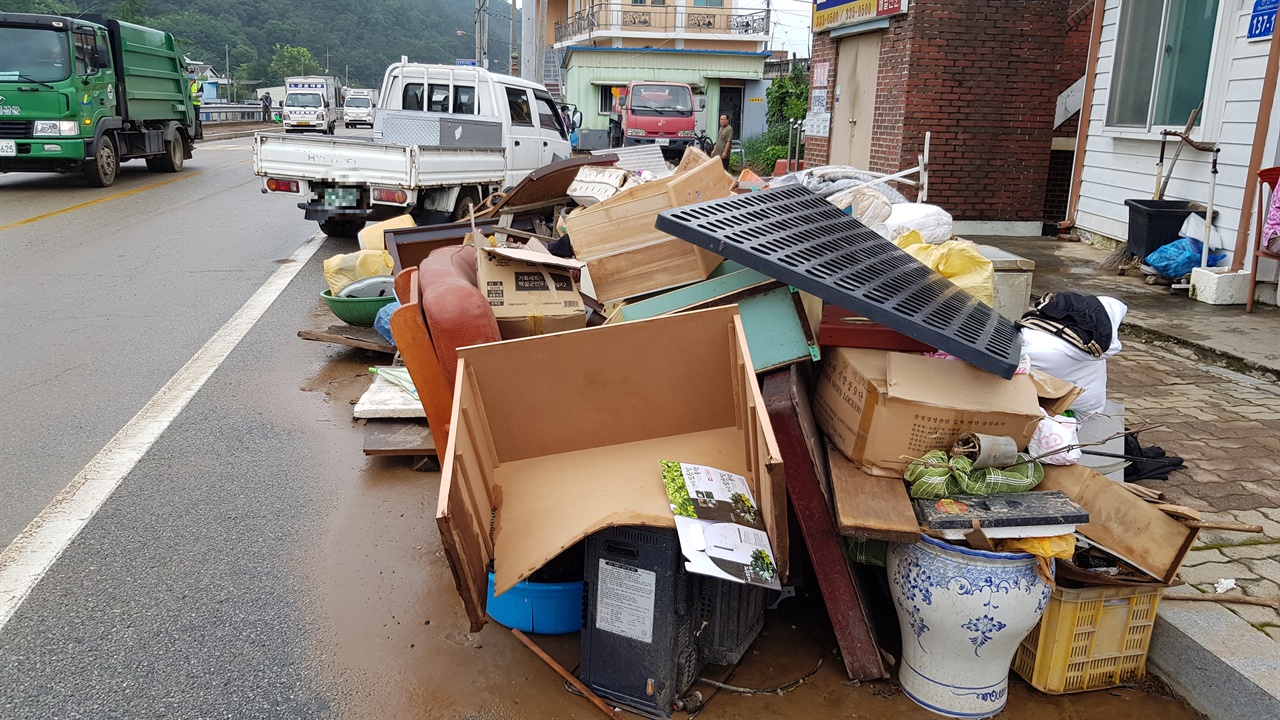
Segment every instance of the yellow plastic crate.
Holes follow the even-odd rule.
[[[1091,587],[1079,589],[1056,588],[1039,623],[1022,642],[1013,661],[1013,669],[1034,687],[1046,693],[1061,694],[1112,687],[1144,677],[1149,644],[1159,601],[1165,586],[1135,586],[1131,587]]]

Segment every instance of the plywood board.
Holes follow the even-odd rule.
[[[325,342],[394,355],[397,351],[396,347],[388,342],[371,327],[344,325],[332,325],[322,330],[318,329],[306,329],[297,331],[298,336],[303,339]]]
[[[842,534],[862,539],[877,539],[901,543],[919,542],[920,531],[905,484],[900,478],[871,475],[863,471],[828,443],[828,458],[837,524]]]
[[[425,418],[426,414],[420,400],[399,386],[387,380],[379,375],[375,375],[373,381],[357,402],[353,409],[353,417],[358,419],[393,418]]]
[[[1198,533],[1197,529],[1188,527],[1126,490],[1123,486],[1086,467],[1076,466],[1045,466],[1045,477],[1037,490],[1060,490],[1089,512],[1089,522],[1077,528],[1078,532],[1136,568],[1166,583],[1173,581]]]

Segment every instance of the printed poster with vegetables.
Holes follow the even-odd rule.
[[[682,552],[688,561],[686,566],[689,571],[704,575],[776,589],[780,589],[772,548],[756,503],[745,477],[706,466],[664,461],[661,465],[663,481],[674,515]]]

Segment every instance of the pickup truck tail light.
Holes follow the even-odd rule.
[[[379,189],[375,188],[373,191],[373,200],[377,202],[393,203],[402,205],[408,203],[408,195],[404,190],[396,189]]]
[[[285,180],[274,178],[268,178],[266,182],[266,187],[268,191],[274,192],[295,193],[299,193],[299,183],[294,180]]]

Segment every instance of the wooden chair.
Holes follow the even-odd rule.
[[[1246,306],[1246,313],[1252,313],[1254,304],[1259,260],[1263,257],[1280,260],[1280,253],[1267,250],[1263,235],[1263,230],[1269,209],[1271,198],[1275,191],[1280,178],[1280,166],[1258,170],[1258,197],[1257,219],[1255,231],[1255,244],[1251,268],[1248,295]]]

